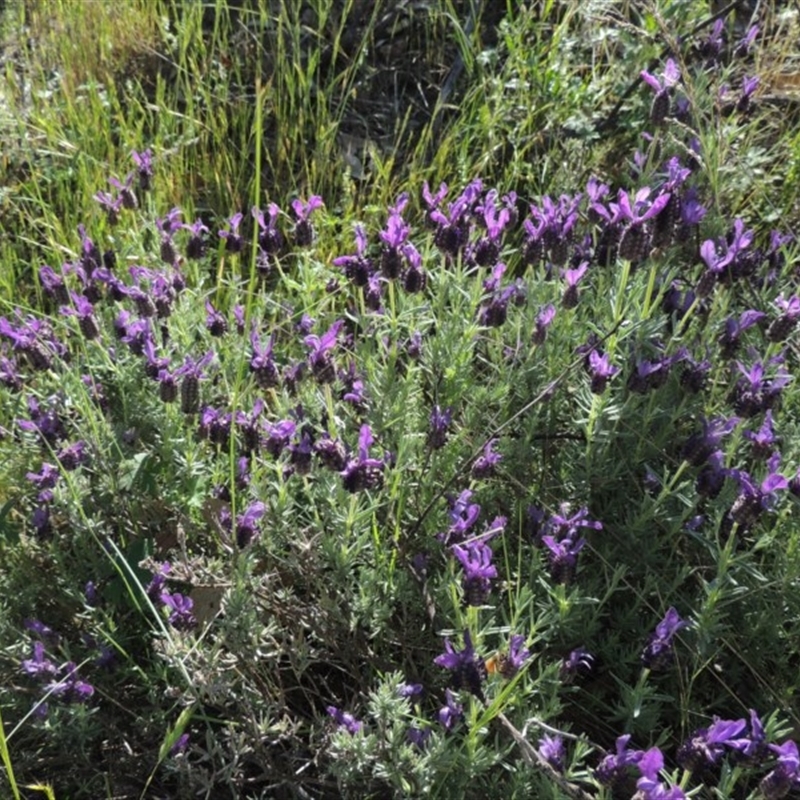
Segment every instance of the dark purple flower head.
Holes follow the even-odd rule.
[[[150,190],[152,186],[153,167],[152,158],[152,152],[149,148],[140,153],[134,150],[131,155],[137,169],[140,191],[145,192]]]
[[[87,449],[86,441],[80,440],[72,444],[63,447],[56,452],[56,457],[63,469],[67,471],[74,471],[80,466],[89,462],[90,458]]]
[[[258,329],[254,325],[250,338],[252,353],[249,364],[249,368],[260,388],[267,389],[277,386],[279,382],[279,374],[278,369],[273,360],[272,353],[274,345],[274,335],[271,335],[266,345],[262,347]]]
[[[565,538],[559,541],[553,537],[547,535],[542,537],[542,542],[548,550],[548,555],[551,579],[556,583],[567,584],[573,579],[577,566],[578,554],[587,542],[583,537],[574,542],[571,538]]]
[[[217,337],[222,336],[228,330],[228,324],[226,318],[221,313],[217,311],[209,300],[206,300],[205,306],[207,314],[206,321],[206,326],[212,336]]]
[[[742,39],[736,43],[733,52],[733,58],[743,58],[748,54],[758,34],[760,29],[758,25],[751,25],[748,29]]]
[[[35,618],[26,618],[23,622],[24,628],[38,638],[55,643],[58,641],[59,637],[53,629],[40,620]]]
[[[68,703],[86,703],[94,693],[94,687],[78,678],[77,665],[73,662],[68,662],[61,667],[59,680],[53,681],[45,686],[45,691],[49,694],[59,698]]]
[[[186,355],[183,365],[174,371],[173,376],[181,379],[180,391],[181,397],[181,411],[185,414],[196,414],[199,410],[199,384],[204,375],[203,369],[214,359],[214,351],[209,350],[199,360]]]
[[[724,331],[719,338],[720,350],[721,355],[725,358],[732,358],[739,349],[741,336],[744,331],[760,322],[766,315],[762,312],[750,309],[743,312],[738,319],[731,317],[726,319]]]
[[[756,75],[751,76],[744,76],[742,80],[742,89],[741,94],[737,102],[736,107],[737,111],[742,114],[746,113],[750,110],[751,100],[760,83],[760,78]]]
[[[465,489],[457,498],[450,501],[450,512],[451,526],[446,532],[440,533],[437,537],[446,546],[464,542],[467,538],[471,529],[479,517],[481,509],[480,505],[470,502],[473,493]]]
[[[664,618],[656,627],[641,655],[642,662],[646,668],[654,670],[662,670],[669,666],[674,658],[674,636],[682,629],[688,627],[689,623],[681,619],[674,607],[670,607]]]
[[[46,410],[42,410],[37,400],[32,396],[28,398],[27,403],[30,419],[20,419],[16,421],[19,428],[24,431],[38,434],[42,441],[51,447],[56,446],[58,442],[68,435],[55,404],[51,402],[50,407]]]
[[[402,193],[397,200],[395,206],[391,207],[389,216],[385,227],[379,235],[384,244],[381,254],[381,271],[386,278],[393,279],[398,277],[402,269],[404,261],[403,249],[411,229],[407,222],[402,218],[402,212],[408,201],[408,193]]]
[[[602,785],[612,788],[620,783],[627,773],[629,767],[637,766],[645,751],[637,750],[628,750],[628,743],[631,738],[630,733],[616,738],[616,752],[605,756],[595,771],[595,776]]]
[[[240,212],[237,212],[227,219],[228,230],[218,230],[218,236],[225,241],[225,248],[227,252],[233,253],[237,253],[241,251],[244,245],[243,237],[239,232],[239,228],[244,215]]]
[[[640,77],[656,94],[674,86],[680,79],[680,70],[674,60],[670,58],[666,62],[664,70],[661,75],[661,79],[644,70],[640,71]]]
[[[24,320],[20,319],[18,327],[13,325],[4,317],[0,317],[0,337],[4,338],[10,342],[14,352],[24,354],[33,369],[43,371],[52,367],[53,357],[66,354],[66,347],[53,338],[52,332],[47,324],[30,316]]]
[[[356,254],[337,257],[333,260],[333,264],[343,268],[345,276],[356,286],[364,287],[368,284],[370,276],[374,273],[374,266],[370,258],[366,255],[367,247],[367,238],[363,226],[355,225]]]
[[[728,470],[728,475],[738,481],[740,489],[739,494],[729,512],[732,520],[744,528],[748,528],[757,521],[763,511],[772,511],[777,502],[777,491],[789,489],[789,481],[777,471],[781,457],[777,450],[767,462],[768,475],[759,485],[747,471],[736,469]]]
[[[338,729],[345,731],[351,735],[355,735],[362,731],[363,727],[363,723],[355,718],[352,714],[343,711],[334,706],[328,706],[325,711],[331,716],[337,725]]]
[[[427,283],[427,275],[422,266],[422,259],[420,254],[413,244],[407,243],[403,248],[403,253],[407,263],[407,267],[402,275],[402,284],[405,291],[411,294],[419,293],[424,290]]]
[[[438,712],[438,718],[441,725],[449,732],[463,717],[463,706],[457,702],[457,695],[449,689],[445,689],[446,703]]]
[[[38,274],[40,282],[45,293],[56,301],[60,305],[67,305],[69,302],[69,296],[64,279],[53,270],[53,268],[47,265],[43,265],[39,270]]]
[[[45,656],[45,645],[40,641],[35,641],[33,645],[33,650],[31,658],[22,661],[21,666],[22,671],[28,675],[39,680],[43,680],[54,677],[58,671],[56,665]]]
[[[770,324],[766,335],[768,340],[772,342],[780,342],[786,340],[795,327],[798,319],[800,319],[800,297],[793,296],[786,300],[782,292],[775,301],[775,304],[783,313]]]
[[[464,573],[463,582],[464,596],[468,605],[479,606],[485,603],[488,598],[492,580],[497,577],[497,569],[491,562],[493,556],[492,549],[481,539],[468,541],[463,545],[456,544],[452,546],[452,551],[463,567]]]
[[[538,752],[541,758],[549,764],[554,769],[558,772],[564,771],[566,752],[563,737],[558,735],[553,736],[545,735],[539,742]]]
[[[259,229],[258,242],[262,257],[268,261],[277,257],[284,245],[284,237],[278,228],[277,223],[280,213],[279,207],[274,203],[269,203],[267,210],[267,219],[263,211],[254,206],[251,210],[251,214],[256,221]]]
[[[752,366],[748,367],[737,361],[737,366],[742,376],[737,382],[731,394],[730,399],[735,410],[743,416],[750,417],[772,408],[779,397],[784,387],[791,381],[791,377],[788,373],[780,371],[769,379],[766,374],[766,364],[756,361]],[[775,363],[777,359],[772,359],[770,363]]]
[[[479,180],[468,185],[462,194],[452,202],[448,204],[447,215],[442,211],[440,205],[444,194],[434,207],[429,203],[428,219],[435,226],[434,243],[439,250],[450,257],[456,257],[468,241],[469,231],[469,216],[472,208],[482,187]],[[424,189],[423,194],[427,202],[431,194]],[[439,197],[438,193],[436,198],[430,198],[433,202]],[[444,188],[446,195],[446,186],[442,184]]]
[[[397,693],[399,697],[410,699],[416,699],[420,698],[423,692],[423,684],[411,684],[403,682],[397,686]]]
[[[164,606],[169,610],[168,623],[177,630],[188,630],[192,628],[196,625],[196,619],[193,613],[193,602],[191,598],[178,593],[170,593],[165,591],[160,594],[160,599]]]
[[[494,447],[498,440],[491,439],[484,448],[482,453],[473,463],[471,471],[472,477],[478,480],[491,477],[495,474],[496,466],[502,459],[502,455],[494,451]]]
[[[259,536],[258,523],[261,518],[266,512],[266,506],[263,502],[257,501],[249,506],[246,511],[237,517],[236,524],[236,528],[237,546],[242,549],[252,543]]]
[[[266,438],[264,442],[264,447],[267,452],[275,458],[279,457],[282,452],[288,445],[291,438],[295,433],[297,427],[295,422],[287,419],[273,424],[265,421],[264,426],[266,434]]]
[[[158,572],[154,573],[145,590],[152,603],[161,602],[161,598],[166,581],[171,569],[169,562],[164,562],[158,567]]]
[[[743,433],[744,438],[752,442],[752,451],[753,457],[760,460],[768,457],[780,440],[775,434],[773,427],[772,411],[767,409],[762,426],[756,431],[746,429]]]
[[[0,383],[15,392],[20,392],[23,387],[23,383],[22,378],[18,372],[16,360],[0,356]]]
[[[582,507],[574,514],[568,517],[569,509],[568,504],[561,504],[558,514],[552,514],[544,525],[546,532],[558,540],[565,538],[575,539],[582,527],[594,530],[600,530],[604,527],[601,522],[589,519],[588,507]]]
[[[434,659],[434,664],[453,672],[453,685],[456,690],[465,689],[482,701],[484,700],[482,685],[487,675],[485,661],[475,653],[469,631],[464,630],[464,650],[456,651],[449,639],[445,639],[445,652]]]
[[[731,747],[731,743],[747,726],[745,719],[733,720],[723,720],[716,718],[711,726],[697,730],[680,747],[676,755],[676,761],[682,768],[691,772],[697,772],[703,768],[717,763],[725,751],[725,747]]]
[[[591,379],[591,390],[593,394],[602,394],[605,390],[608,381],[621,370],[612,365],[607,354],[601,354],[596,350],[592,349],[588,355],[589,365],[589,372]]]
[[[690,187],[684,195],[681,201],[680,217],[682,225],[689,227],[698,225],[705,217],[707,213],[706,207],[701,203],[695,187]]]
[[[309,348],[308,363],[317,381],[321,383],[332,383],[336,377],[336,371],[332,361],[331,350],[335,347],[339,332],[344,324],[344,320],[338,320],[331,325],[326,333],[320,337],[313,334],[304,337],[304,343]]]
[[[776,745],[770,744],[769,748],[777,755],[777,764],[773,770],[764,777],[759,785],[759,789],[765,800],[777,800],[784,797],[794,788],[800,787],[800,757],[796,743],[792,740],[787,740],[783,745]]]
[[[374,440],[370,426],[366,424],[361,427],[359,436],[358,453],[356,457],[350,459],[341,473],[344,488],[348,491],[353,493],[366,489],[380,488],[383,483],[383,473],[386,461],[370,457],[369,452]]]
[[[60,474],[59,468],[45,461],[38,473],[30,472],[26,473],[26,479],[34,484],[41,493],[50,490],[55,487],[58,481]],[[40,495],[40,502],[45,502],[43,501]]]
[[[658,747],[653,747],[640,756],[637,765],[642,777],[636,783],[643,800],[686,800],[686,794],[677,786],[667,789],[658,779],[659,772],[664,768],[664,755]]]
[[[441,449],[446,443],[448,434],[451,426],[452,420],[453,408],[448,408],[443,410],[436,404],[430,414],[430,427],[427,439],[428,446],[432,449]]]
[[[313,194],[306,203],[298,198],[292,201],[291,206],[291,213],[295,220],[294,238],[297,246],[302,247],[308,247],[314,242],[314,230],[310,218],[313,212],[324,205],[321,197]]]
[[[157,219],[156,224],[157,228],[161,231],[164,236],[170,237],[183,226],[180,221],[182,214],[180,207],[173,207],[165,217]]]
[[[535,322],[535,328],[531,338],[532,342],[537,345],[543,344],[546,338],[547,330],[555,317],[556,313],[555,305],[549,304],[546,306],[542,307],[537,316]]]
[[[714,417],[710,419],[702,418],[702,432],[691,435],[684,445],[682,453],[683,458],[694,466],[698,467],[703,465],[714,452],[718,450],[723,438],[732,432],[741,419],[737,417]]]
[[[726,744],[737,753],[738,760],[748,765],[754,765],[763,763],[768,753],[768,747],[766,733],[762,722],[756,710],[750,709],[749,714],[750,722],[748,734],[740,738],[727,741]]]
[[[93,199],[98,202],[105,212],[109,225],[114,226],[119,220],[119,213],[122,209],[124,200],[122,195],[115,196],[103,191],[98,191],[93,195]]]

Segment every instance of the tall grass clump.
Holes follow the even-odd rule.
[[[138,10],[142,34],[166,65],[135,78],[125,73],[137,41],[122,38],[57,84],[58,113],[30,100],[23,125],[77,144],[65,163],[48,147],[29,151],[38,181],[20,175],[6,213],[25,235],[3,245],[12,275],[0,311],[0,544],[2,757],[9,788],[67,797],[348,797],[781,798],[800,788],[796,725],[800,464],[794,379],[800,301],[791,187],[778,195],[759,179],[758,165],[779,153],[791,165],[792,134],[777,140],[759,80],[762,51],[789,22],[772,14],[745,22],[733,14],[685,24],[687,3],[637,9],[568,4],[508,9],[489,48],[476,6],[437,5],[416,46],[430,56],[442,25],[465,85],[457,108],[443,69],[428,114],[394,116],[389,157],[368,136],[358,158],[340,142],[353,140],[353,93],[376,75],[371,46],[384,41],[389,5],[319,1],[308,6],[244,4],[120,5],[119,18]],[[40,65],[70,64],[69,42],[43,38]],[[95,9],[64,20],[101,32],[121,23]],[[87,130],[101,121],[96,102],[111,110],[109,129]],[[235,59],[239,35],[256,59]]]

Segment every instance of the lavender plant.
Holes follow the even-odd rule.
[[[86,771],[96,749],[110,742],[145,793],[154,780],[171,792],[288,791],[301,785],[307,796],[466,796],[499,792],[531,796],[680,798],[690,796],[783,797],[800,785],[793,711],[797,479],[793,388],[796,275],[794,241],[786,231],[767,231],[711,202],[712,184],[695,153],[690,81],[711,80],[725,53],[722,26],[706,46],[674,55],[643,78],[657,93],[647,124],[658,125],[630,170],[541,193],[524,204],[512,189],[482,179],[411,187],[335,232],[337,205],[324,197],[256,198],[249,216],[225,207],[216,218],[156,200],[164,155],[156,149],[134,152],[125,179],[108,178],[118,195],[98,191],[95,212],[68,240],[75,258],[40,270],[42,307],[7,301],[0,317],[0,446],[4,459],[3,544],[7,689],[1,694],[7,743],[36,751],[49,764],[66,749]],[[758,92],[749,81],[726,120],[752,115]],[[60,785],[76,795],[97,790],[70,775]],[[757,46],[757,34],[746,34],[742,56]]]

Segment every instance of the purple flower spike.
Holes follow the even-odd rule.
[[[46,692],[69,703],[86,703],[94,693],[94,687],[78,678],[76,663],[68,662],[62,666],[60,680],[51,682],[45,686]]]
[[[723,417],[714,417],[709,420],[702,419],[702,432],[693,434],[686,442],[683,448],[682,457],[693,466],[698,467],[703,465],[718,448],[723,438],[731,433],[740,421],[738,417],[727,418]]]
[[[680,71],[674,60],[670,58],[666,62],[664,70],[662,74],[662,79],[660,80],[655,76],[643,70],[639,73],[642,80],[648,84],[655,93],[661,92],[674,86],[680,80]]]
[[[777,755],[777,766],[763,778],[758,789],[767,800],[777,800],[784,797],[794,788],[800,787],[800,754],[796,743],[791,739],[780,745],[769,744],[769,748]]]
[[[347,712],[341,710],[334,706],[328,706],[326,710],[336,723],[339,730],[343,730],[352,735],[358,734],[363,728],[363,723]]]
[[[370,426],[365,424],[361,427],[359,437],[358,457],[350,459],[341,474],[344,488],[352,493],[365,489],[380,488],[383,483],[383,473],[385,466],[385,460],[371,458],[369,452],[374,440]]]
[[[654,747],[640,755],[637,765],[642,777],[637,782],[637,787],[640,791],[643,800],[686,800],[686,794],[678,787],[666,788],[658,779],[658,775],[664,766],[664,757],[659,748]]]
[[[321,197],[312,195],[306,203],[299,199],[295,199],[291,204],[291,211],[295,221],[294,235],[295,243],[298,247],[308,247],[313,243],[314,237],[314,229],[311,223],[310,218],[312,213],[324,205]]]
[[[745,730],[747,724],[744,719],[735,720],[722,720],[715,718],[711,726],[699,729],[692,734],[690,738],[681,745],[676,756],[676,761],[682,768],[691,772],[697,772],[703,768],[717,763],[725,751],[725,747],[731,747],[737,736]]]
[[[322,337],[312,334],[304,337],[304,343],[309,348],[308,363],[317,381],[321,384],[332,383],[336,380],[336,371],[332,360],[330,351],[335,347],[338,334],[344,324],[344,320],[337,320]]]
[[[464,650],[456,651],[449,639],[445,639],[445,652],[434,659],[434,664],[453,672],[453,684],[455,689],[465,688],[483,702],[484,700],[482,685],[487,676],[487,672],[484,660],[475,653],[469,631],[464,630]]]
[[[31,658],[22,661],[21,666],[23,672],[32,677],[41,680],[53,677],[57,674],[57,666],[45,656],[45,649],[44,644],[40,641],[35,641],[33,647],[33,652]]]
[[[800,316],[800,297],[793,296],[786,300],[782,293],[775,301],[775,305],[784,313],[772,322],[767,330],[766,336],[769,341],[774,342],[781,342],[787,339],[791,332],[793,331]]]
[[[212,336],[219,337],[223,335],[227,332],[228,326],[227,320],[221,313],[216,310],[210,301],[206,300],[205,306],[207,314],[206,321],[206,326]]]
[[[777,502],[777,491],[790,488],[789,481],[781,474],[777,472],[780,461],[780,453],[776,451],[767,462],[768,475],[758,486],[751,475],[743,470],[733,469],[728,471],[729,476],[739,481],[740,491],[729,512],[730,519],[746,529],[752,526],[759,518],[764,511],[772,511]]]
[[[451,525],[449,529],[437,536],[445,546],[464,542],[479,516],[481,509],[480,505],[470,502],[473,492],[466,490],[461,493],[457,499],[451,501],[450,515]]]
[[[446,703],[438,712],[438,718],[441,725],[449,732],[459,721],[463,719],[463,706],[457,702],[457,695],[449,689],[445,689]]]
[[[284,238],[277,225],[281,209],[274,203],[270,203],[267,210],[268,221],[264,212],[255,206],[251,209],[251,213],[259,228],[258,242],[262,266],[262,274],[268,270],[267,263],[277,257],[284,245]]]
[[[241,549],[252,543],[258,536],[258,530],[257,526],[258,522],[266,512],[266,506],[263,502],[257,501],[249,506],[244,513],[238,516],[236,522],[236,526],[237,546]]]
[[[689,623],[681,619],[674,607],[670,607],[664,618],[656,627],[641,655],[642,662],[646,668],[653,670],[662,670],[670,666],[674,658],[674,648],[673,639],[677,632],[687,627]]]
[[[430,428],[427,440],[428,446],[432,449],[441,449],[446,443],[452,420],[453,409],[449,408],[442,410],[437,404],[433,409],[430,416]]]
[[[474,462],[471,471],[472,477],[478,480],[490,478],[495,474],[497,464],[502,460],[502,455],[494,451],[494,447],[497,442],[497,439],[491,439],[486,445],[482,453]]]
[[[767,738],[763,723],[755,710],[749,709],[750,722],[748,734],[738,739],[726,741],[726,744],[736,752],[740,760],[749,766],[763,763],[768,752]]]
[[[564,270],[562,272],[562,276],[565,280],[567,285],[562,298],[561,304],[563,308],[568,309],[574,308],[578,305],[579,295],[578,284],[585,274],[588,268],[588,261],[583,261],[577,268]]]
[[[196,620],[192,611],[193,607],[193,602],[191,598],[178,593],[171,594],[165,591],[161,594],[160,598],[165,607],[169,609],[169,613],[168,620],[169,624],[177,630],[188,630],[192,628],[196,625]]]
[[[538,752],[541,758],[549,764],[554,769],[558,772],[562,772],[565,765],[565,755],[566,755],[563,737],[558,735],[554,736],[545,735],[539,742]]]
[[[628,750],[628,744],[631,738],[630,733],[616,738],[616,753],[606,755],[595,770],[595,776],[602,785],[609,787],[613,787],[620,784],[622,780],[626,775],[629,767],[637,766],[644,755],[644,751],[638,750]]]
[[[542,542],[548,550],[551,580],[560,584],[569,584],[573,579],[577,566],[578,554],[587,542],[583,537],[576,542],[569,538],[558,541],[553,536],[542,536]]]
[[[773,426],[772,411],[768,410],[765,415],[763,423],[758,431],[748,430],[744,430],[743,437],[752,442],[752,453],[754,458],[759,459],[766,459],[778,443],[779,439],[774,432]]]
[[[535,323],[535,329],[531,337],[532,343],[538,345],[544,344],[546,337],[547,330],[555,317],[556,313],[556,308],[551,304],[542,308],[536,318]]]
[[[242,212],[237,212],[228,219],[228,230],[222,230],[218,231],[219,237],[225,241],[225,248],[228,253],[237,253],[241,251],[244,245],[243,239],[239,231],[239,227],[243,218]]]
[[[374,271],[374,266],[371,260],[366,256],[367,240],[363,226],[355,225],[356,254],[337,257],[333,260],[333,264],[343,268],[345,276],[353,285],[363,287],[367,285],[370,277]]]
[[[252,353],[249,364],[249,368],[260,388],[267,389],[277,386],[280,378],[278,369],[273,360],[272,355],[274,343],[274,336],[271,336],[266,345],[262,348],[257,328],[254,325],[250,338]]]
[[[589,354],[588,358],[589,362],[589,372],[591,379],[591,393],[600,395],[604,392],[608,381],[621,370],[612,365],[607,354],[600,355],[594,348]]]
[[[453,552],[461,564],[464,570],[463,586],[465,599],[468,605],[479,606],[487,601],[489,594],[492,580],[497,577],[497,569],[491,562],[493,555],[491,548],[482,539],[466,542],[463,547],[457,544],[452,547]]]
[[[152,152],[149,148],[140,153],[136,151],[132,151],[132,158],[137,168],[140,189],[143,193],[149,191],[152,187],[153,166],[152,159]]]

